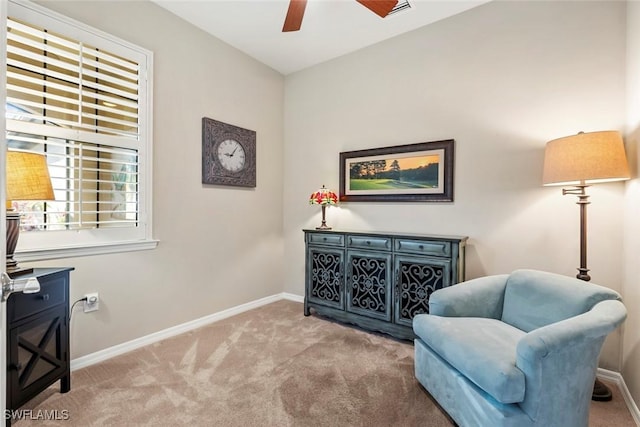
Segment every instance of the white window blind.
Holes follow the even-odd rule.
[[[21,234],[17,252],[61,247],[110,244],[150,239],[150,84],[148,80],[151,53],[30,3],[10,1],[7,26],[6,89],[6,115],[7,143],[9,150],[36,152],[46,155],[55,195],[55,201],[39,202],[12,201],[21,216]]]

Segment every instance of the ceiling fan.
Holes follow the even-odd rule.
[[[290,0],[289,6],[282,31],[287,32],[297,31],[300,29],[307,1],[308,0]],[[398,0],[355,0],[382,18],[386,17],[398,3]]]

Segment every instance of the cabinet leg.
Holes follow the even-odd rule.
[[[311,312],[310,314],[310,309],[308,305],[306,303],[304,306],[304,315],[305,317],[310,316]]]
[[[60,384],[60,392],[62,393],[66,393],[70,391],[70,374],[64,375],[66,376],[61,377]]]

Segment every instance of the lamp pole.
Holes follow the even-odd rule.
[[[580,208],[580,266],[578,270],[577,278],[587,282],[591,280],[587,266],[587,205],[590,204],[589,197],[586,193],[586,188],[589,186],[582,182],[573,188],[565,189],[561,190],[563,195],[571,194],[578,197],[577,203]],[[612,400],[612,392],[606,385],[596,378],[594,384],[592,395],[592,400],[597,401],[608,401]]]
[[[316,227],[316,229],[321,230],[329,230],[332,228],[326,225],[326,204],[322,204],[321,206],[322,216],[322,221],[320,226],[318,227]]]
[[[577,278],[588,282],[592,278],[588,275],[589,270],[587,267],[587,205],[591,203],[588,201],[589,195],[586,194],[586,188],[589,186],[582,183],[572,188],[562,190],[563,195],[571,194],[578,196],[578,201],[576,202],[580,207],[580,266],[578,270]]]

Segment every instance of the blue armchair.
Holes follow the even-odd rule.
[[[625,320],[626,310],[617,293],[607,288],[568,277],[534,270],[518,270],[509,275],[490,276],[472,280],[434,292],[430,297],[429,314],[416,315],[413,322],[415,335],[415,374],[417,379],[459,426],[514,427],[538,426],[586,427],[599,354],[606,336]]]

